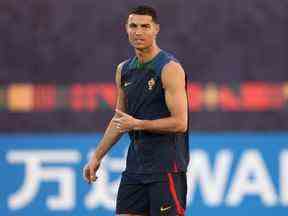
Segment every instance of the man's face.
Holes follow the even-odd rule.
[[[159,25],[154,22],[153,21],[151,16],[147,15],[143,15],[131,14],[128,18],[126,26],[126,30],[131,44],[135,49],[142,50],[151,47],[155,40],[158,32],[159,32]]]

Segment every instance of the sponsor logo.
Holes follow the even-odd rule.
[[[162,212],[167,212],[168,211],[173,207],[165,205],[163,206],[161,206],[160,211]]]
[[[124,87],[126,87],[132,84],[132,82],[125,82],[124,85]]]

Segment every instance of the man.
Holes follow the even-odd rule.
[[[116,81],[118,92],[115,114],[107,128],[103,137],[88,164],[84,167],[83,174],[85,179],[90,183],[96,180],[95,174],[99,167],[102,159],[112,146],[116,143],[123,133],[128,132],[131,140],[126,161],[126,169],[123,173],[117,197],[116,213],[120,215],[133,216],[185,215],[187,185],[186,180],[186,171],[189,160],[188,133],[188,106],[186,90],[186,75],[178,61],[171,55],[159,48],[156,43],[156,39],[159,29],[156,12],[153,8],[146,6],[140,6],[129,11],[126,28],[130,43],[134,47],[136,56],[119,64],[116,73]]]

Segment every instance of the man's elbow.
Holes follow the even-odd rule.
[[[185,133],[186,132],[188,128],[187,121],[179,121],[176,126],[175,128],[175,132],[178,133]]]

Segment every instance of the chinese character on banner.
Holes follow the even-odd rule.
[[[73,208],[75,205],[75,171],[70,167],[61,165],[53,166],[46,166],[46,164],[51,164],[62,163],[70,165],[72,163],[76,163],[80,161],[81,157],[80,153],[75,150],[57,150],[12,150],[7,153],[7,161],[12,164],[25,164],[25,175],[23,185],[13,194],[8,197],[8,205],[11,210],[15,210],[23,208],[29,204],[36,196],[39,190],[41,182],[57,182],[59,187],[59,194],[55,196],[48,196],[46,201],[47,207],[51,210],[65,210]],[[43,165],[45,162],[45,168]]]

